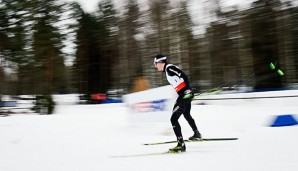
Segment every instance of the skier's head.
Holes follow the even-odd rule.
[[[159,54],[155,56],[154,61],[154,65],[158,70],[159,71],[163,71],[164,67],[164,66],[167,62],[167,57],[161,54]]]

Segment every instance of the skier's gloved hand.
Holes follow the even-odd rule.
[[[194,98],[194,93],[190,90],[189,89],[185,91],[183,97],[184,100],[190,100]]]

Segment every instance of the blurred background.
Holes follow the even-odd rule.
[[[14,95],[31,94],[61,94],[76,93],[88,95],[96,93],[118,92],[127,93],[158,87],[168,84],[163,73],[157,72],[153,64],[153,59],[156,54],[161,53],[169,57],[169,62],[178,65],[187,73],[196,92],[216,87],[238,80],[245,86],[250,87],[255,90],[276,88],[277,89],[296,87],[298,80],[298,5],[296,0],[238,0],[236,4],[228,0],[99,0],[93,11],[85,11],[77,1],[51,0],[0,0],[0,94]],[[279,75],[269,67],[271,63],[283,70],[284,76]]]

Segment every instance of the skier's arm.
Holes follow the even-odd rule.
[[[176,91],[178,89],[180,89],[179,86],[183,86],[183,88],[186,83],[185,84],[185,80],[187,80],[186,76],[182,71],[182,70],[177,67],[173,66],[170,66],[168,69],[168,74],[174,79],[176,83],[180,83],[179,84],[176,88],[175,86]],[[190,90],[192,89],[188,89],[184,91],[183,99],[192,99],[194,97],[194,93]]]

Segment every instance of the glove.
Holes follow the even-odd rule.
[[[190,90],[189,89],[185,91],[183,97],[184,100],[190,100],[194,98],[194,93]]]

